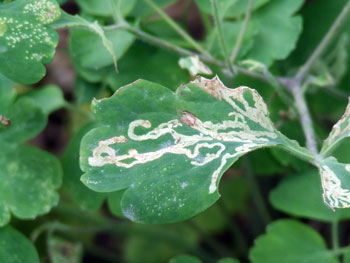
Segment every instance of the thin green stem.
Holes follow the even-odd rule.
[[[338,30],[344,22],[350,10],[350,2],[349,0],[338,16],[329,30],[320,43],[313,52],[309,58],[306,62],[300,69],[295,76],[295,80],[302,81],[306,75],[310,70],[314,63],[323,53],[332,41]]]
[[[257,182],[251,167],[249,160],[245,157],[244,160],[244,168],[245,174],[244,178],[245,178],[251,195],[252,195],[254,203],[260,216],[261,217],[264,224],[266,225],[271,222],[271,217],[268,210]]]
[[[217,2],[217,0],[211,0],[211,2],[213,13],[214,18],[218,34],[219,39],[223,53],[224,56],[227,64],[227,66],[232,74],[233,75],[235,75],[235,71],[233,65],[233,64],[230,59],[227,47],[225,41],[223,33],[221,20],[219,14]]]
[[[254,0],[249,0],[248,6],[246,11],[244,20],[240,31],[239,35],[232,52],[231,57],[231,63],[234,64],[240,50],[246,33],[251,16],[251,12],[254,4]]]
[[[332,242],[332,246],[333,250],[338,250],[339,248],[339,222],[336,220],[331,223],[331,228]]]
[[[159,14],[162,19],[171,27],[185,40],[190,44],[192,45],[192,47],[204,56],[208,58],[212,57],[211,56],[205,49],[184,30],[167,14],[160,8],[151,0],[144,0],[155,12]]]

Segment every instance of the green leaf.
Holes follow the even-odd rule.
[[[319,175],[316,171],[310,171],[305,173],[289,176],[282,181],[270,194],[270,203],[277,209],[291,215],[306,218],[329,222],[348,219],[350,218],[350,209],[345,209],[334,211],[323,205],[322,192],[322,188]]]
[[[239,21],[226,21],[222,23],[222,28],[225,42],[229,48],[233,49],[239,37],[240,32],[243,24],[243,22]],[[248,25],[248,27],[245,35],[238,55],[238,59],[240,59],[246,55],[254,45],[255,38],[258,32],[257,30],[257,26],[252,20]],[[207,45],[212,54],[217,57],[224,60],[225,58],[219,40],[217,31],[212,31],[208,36],[206,40]]]
[[[169,263],[201,263],[203,262],[199,259],[195,257],[188,255],[180,255],[170,260]]]
[[[213,204],[220,197],[217,188],[222,174],[241,156],[249,152],[262,147],[280,145],[307,158],[313,158],[308,151],[275,130],[268,116],[267,107],[258,93],[254,90],[244,87],[233,89],[226,88],[217,77],[211,80],[200,78],[189,84],[181,86],[175,93],[157,84],[140,80],[121,89],[110,98],[92,101],[92,110],[101,126],[91,131],[83,138],[81,146],[81,168],[85,173],[81,180],[90,188],[99,192],[108,192],[126,189],[121,202],[124,215],[136,222],[153,223],[175,222],[187,219],[201,212]]]
[[[109,17],[113,15],[113,8],[111,5],[111,0],[77,0],[78,5],[80,6],[83,11],[90,15]],[[119,1],[121,2],[120,6],[121,10],[122,15],[127,15],[133,8],[138,0],[113,0],[117,5]]]
[[[40,108],[36,106],[32,99],[26,98],[21,98],[11,105],[4,109],[0,106],[0,115],[10,120],[10,123],[7,128],[0,124],[0,143],[22,143],[34,137],[43,130],[47,123],[47,117]],[[0,104],[2,100],[0,99]]]
[[[99,69],[113,64],[113,58],[107,50],[103,48],[104,43],[101,38],[101,36],[89,31],[80,29],[71,30],[70,39],[70,53],[73,60],[80,65],[85,68],[94,69]],[[111,50],[115,55],[115,59],[120,59],[132,44],[135,39],[134,35],[126,31],[120,30],[115,30],[113,31],[109,31],[103,34],[110,45]]]
[[[28,84],[38,82],[45,74],[45,68],[43,64],[49,63],[52,59],[58,42],[58,34],[48,26],[59,18],[61,13],[59,6],[54,0],[20,0],[2,5],[0,12],[0,73],[13,80],[19,83]]]
[[[79,165],[79,154],[80,142],[83,136],[89,131],[97,125],[93,123],[91,123],[84,126],[78,131],[76,132],[74,136],[71,140],[63,156],[62,161],[63,170],[64,176],[63,185],[64,189],[68,191],[73,201],[78,204],[82,208],[88,210],[96,210],[100,208],[107,194],[97,193],[91,190],[81,183],[80,178],[82,174]]]
[[[250,258],[253,263],[297,263],[336,263],[339,261],[333,255],[331,251],[328,251],[325,242],[322,238],[319,233],[306,225],[294,220],[280,220],[270,224],[267,228],[267,233],[256,240],[254,246],[250,252]]]
[[[117,43],[113,43],[115,35],[107,35],[97,21],[93,22],[90,22],[77,15],[73,16],[63,12],[61,18],[51,26],[55,28],[66,28],[79,27],[83,29],[79,29],[71,30],[74,32],[80,32],[82,40],[76,38],[76,42],[72,43],[72,39],[70,37],[70,50],[73,60],[77,60],[80,66],[90,66],[93,68],[99,68],[103,63],[114,64],[114,67],[117,68],[117,59],[124,51],[125,47],[120,47],[119,40],[122,43],[129,42],[118,39]],[[95,58],[96,66],[94,67],[91,63],[91,57]],[[119,33],[121,37],[126,37],[126,31],[125,34]],[[95,56],[96,53],[102,56],[102,57]],[[112,40],[108,38],[112,36]],[[122,30],[117,32],[123,32]],[[130,37],[126,38],[130,40]]]
[[[179,56],[161,49],[157,49],[146,44],[138,42],[136,42],[120,61],[119,70],[119,74],[110,74],[108,78],[108,82],[114,91],[118,90],[119,88],[132,82],[138,79],[145,79],[164,85],[173,90],[174,90],[180,85],[189,81],[189,75],[178,66]],[[154,69],[157,69],[156,75]]]
[[[247,56],[249,58],[260,62],[268,66],[272,64],[274,60],[278,60],[285,59],[296,46],[297,41],[302,30],[302,20],[301,16],[295,16],[294,13],[301,7],[305,0],[271,0],[269,3],[260,9],[253,15],[252,20],[258,27],[258,33],[255,39],[254,44]]]
[[[225,18],[236,18],[242,15],[246,12],[248,5],[249,1],[245,0],[222,0],[218,1],[221,16]],[[195,0],[199,8],[204,12],[208,14],[212,14],[212,10],[211,6],[210,1]],[[256,10],[271,0],[254,0],[253,10]]]
[[[0,261],[3,263],[20,263],[24,262],[29,263],[39,263],[39,257],[37,252],[35,248],[31,242],[22,234],[16,230],[9,226],[0,228]]]
[[[80,243],[73,243],[61,238],[54,236],[50,236],[49,240],[48,241],[48,247],[50,258],[50,262],[55,263],[81,263],[82,261],[82,255],[83,251],[82,246]]]
[[[31,91],[22,96],[23,97],[27,98],[31,98],[36,106],[40,108],[47,115],[65,106],[66,104],[63,94],[62,90],[57,86],[55,85],[47,85],[43,87],[42,88]]]
[[[61,184],[62,171],[58,160],[51,154],[35,148],[27,146],[19,146],[9,149],[1,149],[0,168],[1,166],[0,175],[0,226],[7,224],[10,218],[10,213],[21,219],[33,219],[39,215],[47,214],[53,206],[57,205],[59,199],[59,195],[56,191]]]
[[[338,122],[333,126],[332,130],[329,135],[329,136],[324,142],[321,150],[321,154],[324,156],[328,156],[332,151],[335,148],[345,139],[349,137],[350,137],[350,97],[349,99],[349,103],[344,114]]]

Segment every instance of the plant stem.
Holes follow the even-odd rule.
[[[244,176],[247,182],[248,187],[251,194],[256,207],[261,217],[264,224],[265,225],[266,225],[271,222],[271,217],[269,213],[263,198],[259,187],[255,177],[252,170],[249,160],[245,156],[244,161],[244,166],[245,176]]]
[[[335,36],[337,31],[344,22],[347,19],[345,19],[349,12],[350,8],[350,1],[348,1],[341,12],[338,16],[329,30],[320,43],[313,52],[309,58],[306,62],[300,69],[295,76],[295,79],[299,81],[299,82],[303,80],[306,75],[310,70],[315,61],[320,57],[331,42],[334,37]]]
[[[235,71],[233,65],[233,64],[230,59],[227,47],[225,41],[223,33],[221,20],[219,14],[217,3],[217,0],[211,0],[211,2],[213,13],[214,18],[218,34],[218,35],[223,53],[224,56],[227,64],[227,66],[232,74],[233,75],[235,75]]]
[[[318,154],[318,152],[315,133],[314,130],[312,121],[310,113],[306,103],[305,97],[300,86],[295,86],[292,88],[292,92],[295,100],[295,104],[299,113],[300,122],[302,126],[306,139],[306,146],[309,150],[315,154]]]
[[[332,246],[333,250],[338,250],[339,248],[339,222],[336,220],[331,223],[332,242]]]
[[[185,40],[190,44],[192,45],[194,49],[195,49],[204,56],[210,59],[211,55],[199,44],[184,30],[167,14],[160,8],[151,0],[144,0],[154,11],[158,13],[163,20],[171,27]]]
[[[252,7],[253,9],[254,0],[249,0],[248,6],[246,11],[245,16],[240,32],[237,40],[235,45],[230,59],[232,64],[234,64],[239,52],[245,36],[247,30],[251,15]]]

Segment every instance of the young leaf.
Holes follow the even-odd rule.
[[[10,226],[5,226],[7,227],[0,228],[0,261],[3,263],[13,263],[22,262],[35,263],[39,263],[39,257],[37,252],[35,248],[31,242],[22,234]]]
[[[85,173],[81,180],[94,191],[107,192],[126,189],[121,202],[124,215],[136,222],[161,223],[185,220],[203,211],[215,202],[220,197],[217,188],[222,174],[241,156],[260,147],[279,145],[307,158],[312,158],[308,151],[276,131],[268,115],[267,107],[258,93],[254,90],[244,87],[233,89],[226,88],[217,77],[211,80],[200,78],[189,84],[181,86],[175,93],[159,85],[141,80],[121,89],[112,98],[93,101],[92,110],[101,126],[89,132],[83,139],[81,146],[81,168]]]
[[[319,174],[315,171],[306,172],[306,173],[291,175],[284,179],[270,194],[270,201],[273,207],[288,214],[295,216],[329,222],[350,219],[350,209],[345,209],[337,210],[334,212],[323,204],[322,193],[322,187],[320,181]]]
[[[247,56],[250,59],[256,60],[268,66],[272,64],[274,60],[285,59],[295,47],[300,34],[302,30],[302,18],[299,16],[294,16],[294,13],[301,7],[305,0],[271,0],[269,3],[257,11],[252,18],[252,19],[258,27],[258,32],[253,46]]]
[[[41,150],[27,146],[18,146],[11,149],[2,149],[2,155],[0,159],[0,211],[2,211],[0,225],[2,226],[8,223],[11,213],[17,217],[23,219],[32,219],[39,215],[47,213],[53,206],[57,205],[59,197],[56,191],[61,184],[62,171],[58,160],[50,154]]]
[[[48,26],[59,18],[61,14],[59,6],[54,0],[18,0],[1,6],[0,13],[0,73],[13,80],[19,83],[28,84],[38,82],[45,74],[45,68],[43,64],[49,63],[52,59],[58,42],[58,34]]]
[[[331,132],[328,137],[324,142],[321,150],[321,154],[324,156],[328,156],[332,151],[335,148],[345,139],[350,136],[350,97],[349,99],[349,103],[344,114],[340,120],[334,125]]]
[[[267,233],[256,240],[254,246],[250,252],[250,258],[253,263],[297,263],[336,263],[338,262],[332,252],[327,250],[326,244],[318,232],[307,226],[297,221],[291,220],[280,220],[270,224],[267,228]]]
[[[57,86],[55,85],[47,85],[39,89],[33,90],[29,92],[22,96],[22,98],[31,98],[35,105],[40,108],[47,115],[65,106],[66,103],[64,97],[62,90]]]

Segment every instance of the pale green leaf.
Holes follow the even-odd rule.
[[[121,202],[122,209],[125,216],[137,222],[161,223],[185,220],[205,210],[219,198],[218,185],[222,174],[241,156],[258,148],[278,145],[306,158],[313,158],[308,151],[276,131],[268,115],[267,107],[258,93],[254,90],[244,87],[233,89],[226,88],[217,77],[211,80],[199,78],[193,82],[180,87],[175,93],[159,85],[141,80],[122,88],[110,98],[93,101],[92,110],[101,126],[91,131],[84,137],[81,146],[81,168],[85,173],[81,180],[90,188],[99,192],[109,192],[126,189]]]
[[[331,251],[327,250],[326,244],[318,232],[306,225],[294,220],[280,220],[270,224],[267,228],[267,233],[256,240],[254,245],[250,252],[250,258],[252,263],[321,263],[338,263],[338,261]]]
[[[58,42],[58,34],[48,26],[59,18],[61,14],[59,6],[54,0],[18,0],[1,6],[0,13],[0,73],[13,80],[19,83],[29,84],[37,82],[45,75],[45,68],[43,64],[49,63],[52,59]]]
[[[39,257],[37,252],[33,244],[22,234],[16,230],[9,226],[5,226],[7,227],[0,228],[0,261],[3,263],[24,263],[22,262],[31,263],[39,263]]]
[[[183,69],[184,69],[188,70],[191,75],[191,76],[204,75],[211,75],[213,74],[209,67],[202,62],[199,58],[198,56],[191,56],[193,57],[189,57],[181,58],[179,61],[179,66]]]

